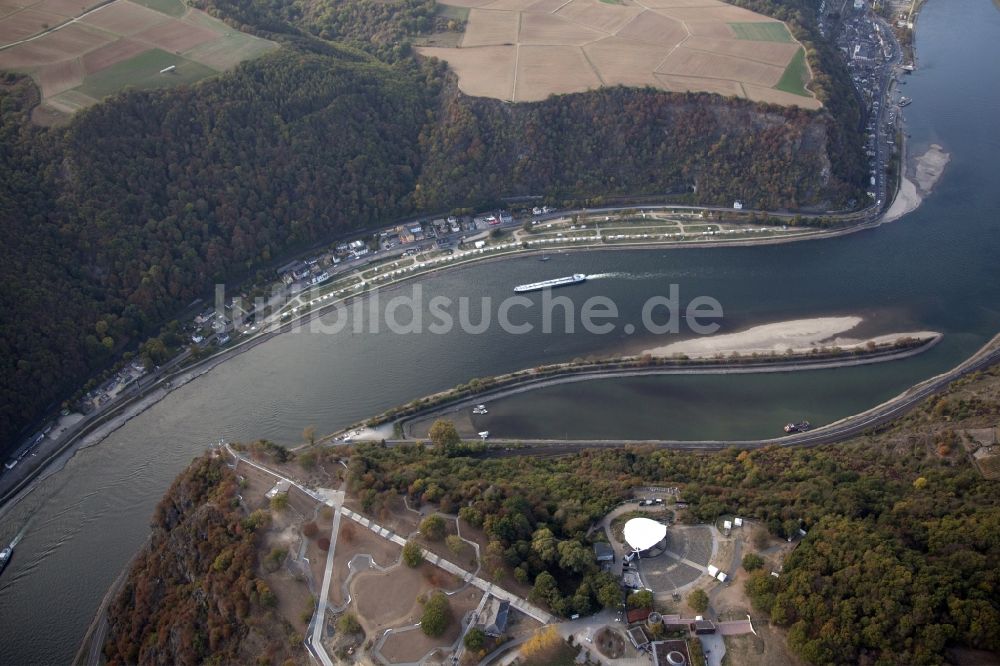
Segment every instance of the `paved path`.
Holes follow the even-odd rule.
[[[485,607],[490,597],[491,590],[489,589],[484,591],[481,599],[477,607],[472,613],[468,615],[468,622],[463,624],[463,629],[458,638],[451,662],[454,664],[460,663],[465,652],[464,637],[469,628],[475,626]]]
[[[333,563],[339,530],[341,515],[340,509],[343,501],[343,493],[339,492],[339,501],[335,500],[330,542],[330,546],[327,552],[327,558],[322,585],[316,611],[313,616],[311,623],[311,633],[307,641],[307,646],[317,655],[324,666],[334,666],[322,643],[322,636],[326,625],[325,618],[327,607],[328,595],[333,573]]]
[[[705,655],[707,666],[721,666],[723,658],[726,652],[725,642],[721,633],[700,635],[699,638]]]
[[[664,549],[663,553],[668,556],[673,558],[686,565],[696,569],[703,573],[707,573],[707,566],[697,563],[678,554],[672,551]]]
[[[566,639],[573,635],[576,647],[586,649],[590,656],[591,660],[606,666],[649,666],[650,662],[649,656],[642,654],[636,657],[611,660],[600,654],[592,640],[599,630],[605,627],[620,634],[624,640],[628,640],[624,633],[626,625],[618,621],[619,615],[618,610],[606,609],[597,614],[576,620],[560,623],[557,628],[561,636]]]
[[[425,560],[454,575],[463,581],[491,594],[499,599],[508,601],[512,607],[544,624],[552,622],[554,618],[547,612],[524,599],[502,588],[497,586],[435,554],[425,550],[423,554]],[[401,536],[365,517],[345,507],[341,507],[340,511],[349,518],[382,537],[401,546],[405,545],[406,539]]]
[[[322,634],[325,627],[325,618],[329,588],[331,582],[334,557],[344,496],[344,492],[323,488],[313,490],[275,471],[257,463],[236,451],[227,443],[223,447],[237,461],[235,466],[242,462],[276,478],[285,481],[316,501],[334,508],[332,523],[331,542],[327,554],[324,576],[316,612],[312,616],[305,641],[305,645],[312,655],[324,666],[335,666],[322,643]]]
[[[717,623],[717,627],[720,634],[724,636],[736,635],[740,635],[748,633],[755,633],[749,618],[746,620],[741,620],[729,621]]]
[[[306,487],[294,480],[255,462],[232,448],[227,442],[224,446],[227,452],[231,455],[239,462],[243,462],[278,479],[285,481],[316,501],[332,507],[336,507],[338,502],[337,498],[339,493],[341,503],[343,494],[341,491],[334,491],[329,489],[321,488],[316,490]]]

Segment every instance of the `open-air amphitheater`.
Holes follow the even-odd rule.
[[[792,37],[784,23],[763,15],[716,0],[447,0],[446,4],[469,9],[466,28],[456,47],[421,46],[419,52],[446,61],[458,76],[460,89],[467,94],[515,102],[539,101],[553,94],[580,92],[606,86],[649,86],[670,91],[708,92],[766,102],[816,109],[821,104],[806,87],[811,78],[803,47]]]

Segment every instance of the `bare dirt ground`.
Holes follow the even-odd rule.
[[[450,647],[458,639],[461,629],[461,620],[464,615],[476,608],[483,593],[476,588],[471,587],[448,597],[453,619],[446,631],[441,636],[432,638],[427,636],[418,629],[393,635],[388,638],[381,649],[381,654],[394,663],[417,661],[429,652],[438,647]]]
[[[38,39],[5,50],[0,52],[0,68],[20,70],[62,60],[80,55],[110,42],[112,38],[107,35],[81,25],[75,24]]]
[[[32,9],[26,9],[4,19],[0,25],[0,44],[8,44],[28,37],[48,27],[62,22],[64,18],[56,14]]]
[[[82,61],[87,72],[93,73],[134,56],[148,48],[143,44],[128,39],[124,39],[99,48],[84,55]]]
[[[388,572],[365,572],[355,577],[351,584],[352,597],[360,621],[365,627],[367,634],[371,635],[386,628],[414,623],[419,620],[421,606],[417,601],[417,595],[429,593],[431,587],[416,569],[401,565]],[[393,603],[386,603],[390,598]]]
[[[294,460],[281,464],[276,463],[269,457],[265,456],[258,461],[284,476],[294,479],[309,487],[322,487],[334,489],[340,489],[343,482],[344,467],[335,461],[322,461],[310,470],[306,470],[298,460]]]
[[[38,80],[44,97],[52,96],[80,85],[83,81],[85,74],[84,65],[78,60],[70,60],[48,65],[38,71]]]
[[[303,581],[295,579],[286,569],[281,569],[274,573],[268,573],[260,572],[267,584],[275,595],[278,601],[277,608],[281,616],[300,634],[304,633],[313,610],[313,606],[307,584]]]
[[[217,38],[217,33],[206,28],[177,21],[171,21],[164,24],[154,26],[136,33],[135,37],[148,42],[168,51],[178,53],[188,50]]]
[[[417,601],[418,595],[426,595],[435,589],[453,590],[459,587],[454,578],[435,566],[425,562],[414,569],[402,564],[386,572],[370,571],[357,575],[350,584],[353,604],[368,636],[386,628],[406,626],[418,622],[422,611],[422,605]]]
[[[726,654],[723,660],[723,666],[800,666],[804,663],[787,649],[786,632],[777,628],[771,627],[763,622],[755,622],[754,627],[758,635],[750,634],[724,637],[726,648]]]
[[[88,15],[80,20],[80,22],[122,36],[128,36],[160,23],[165,23],[171,20],[167,15],[125,0],[120,0],[106,8]]]
[[[689,76],[721,79],[768,87],[776,85],[784,72],[784,67],[771,65],[722,54],[694,50],[681,46],[674,50],[658,67],[656,72],[676,76]]]
[[[460,47],[434,46],[417,47],[420,53],[447,61],[458,75],[460,89],[468,95],[491,97],[508,101],[539,101],[552,94],[573,93],[613,85],[649,85],[672,91],[704,91],[812,108],[821,106],[813,96],[798,95],[773,89],[802,46],[790,38],[786,41],[758,41],[730,28],[729,23],[757,23],[779,25],[774,19],[715,0],[621,0],[615,3],[598,0],[447,0],[446,4],[471,8]]]
[[[331,603],[338,605],[343,603],[342,585],[350,573],[348,565],[351,559],[358,554],[370,554],[377,565],[388,568],[398,561],[401,550],[399,546],[375,534],[350,520],[342,520],[336,548],[334,555],[333,568],[329,596]]]
[[[769,626],[767,619],[754,611],[744,589],[748,573],[739,565],[734,571],[728,585],[718,585],[711,589],[711,606],[719,620],[743,620],[749,614],[758,635],[750,634],[725,637],[727,653],[722,663],[734,666],[799,666],[802,662],[787,649],[786,633],[783,629]],[[763,550],[756,549],[754,536],[758,527],[748,522],[743,529],[735,530],[729,542],[729,557],[736,542],[741,541],[741,554],[752,552],[760,554],[765,560],[764,571],[780,571],[782,561],[795,545],[767,535]]]

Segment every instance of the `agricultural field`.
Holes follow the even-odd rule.
[[[275,43],[236,31],[201,11],[190,8],[179,0],[101,0],[0,0],[0,69],[29,74],[41,88],[42,102],[34,117],[37,122],[56,123],[74,113],[126,88],[153,89],[192,83],[231,68],[241,61],[258,56],[277,47]]]
[[[446,0],[441,5],[468,10],[465,32],[455,44],[429,42],[417,48],[421,54],[445,60],[458,75],[460,89],[467,94],[517,102],[540,101],[551,95],[585,91],[609,85],[648,86],[676,92],[708,92],[812,109],[821,105],[808,88],[811,76],[802,45],[795,40],[783,22],[715,0]]]

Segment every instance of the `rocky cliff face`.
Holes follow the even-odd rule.
[[[154,512],[151,542],[137,558],[123,588],[108,610],[109,630],[104,652],[109,664],[233,664],[301,662],[306,660],[301,645],[289,641],[290,627],[274,613],[275,596],[257,574],[256,521],[247,517],[236,499],[238,485],[232,471],[219,458],[199,457],[174,483]]]

